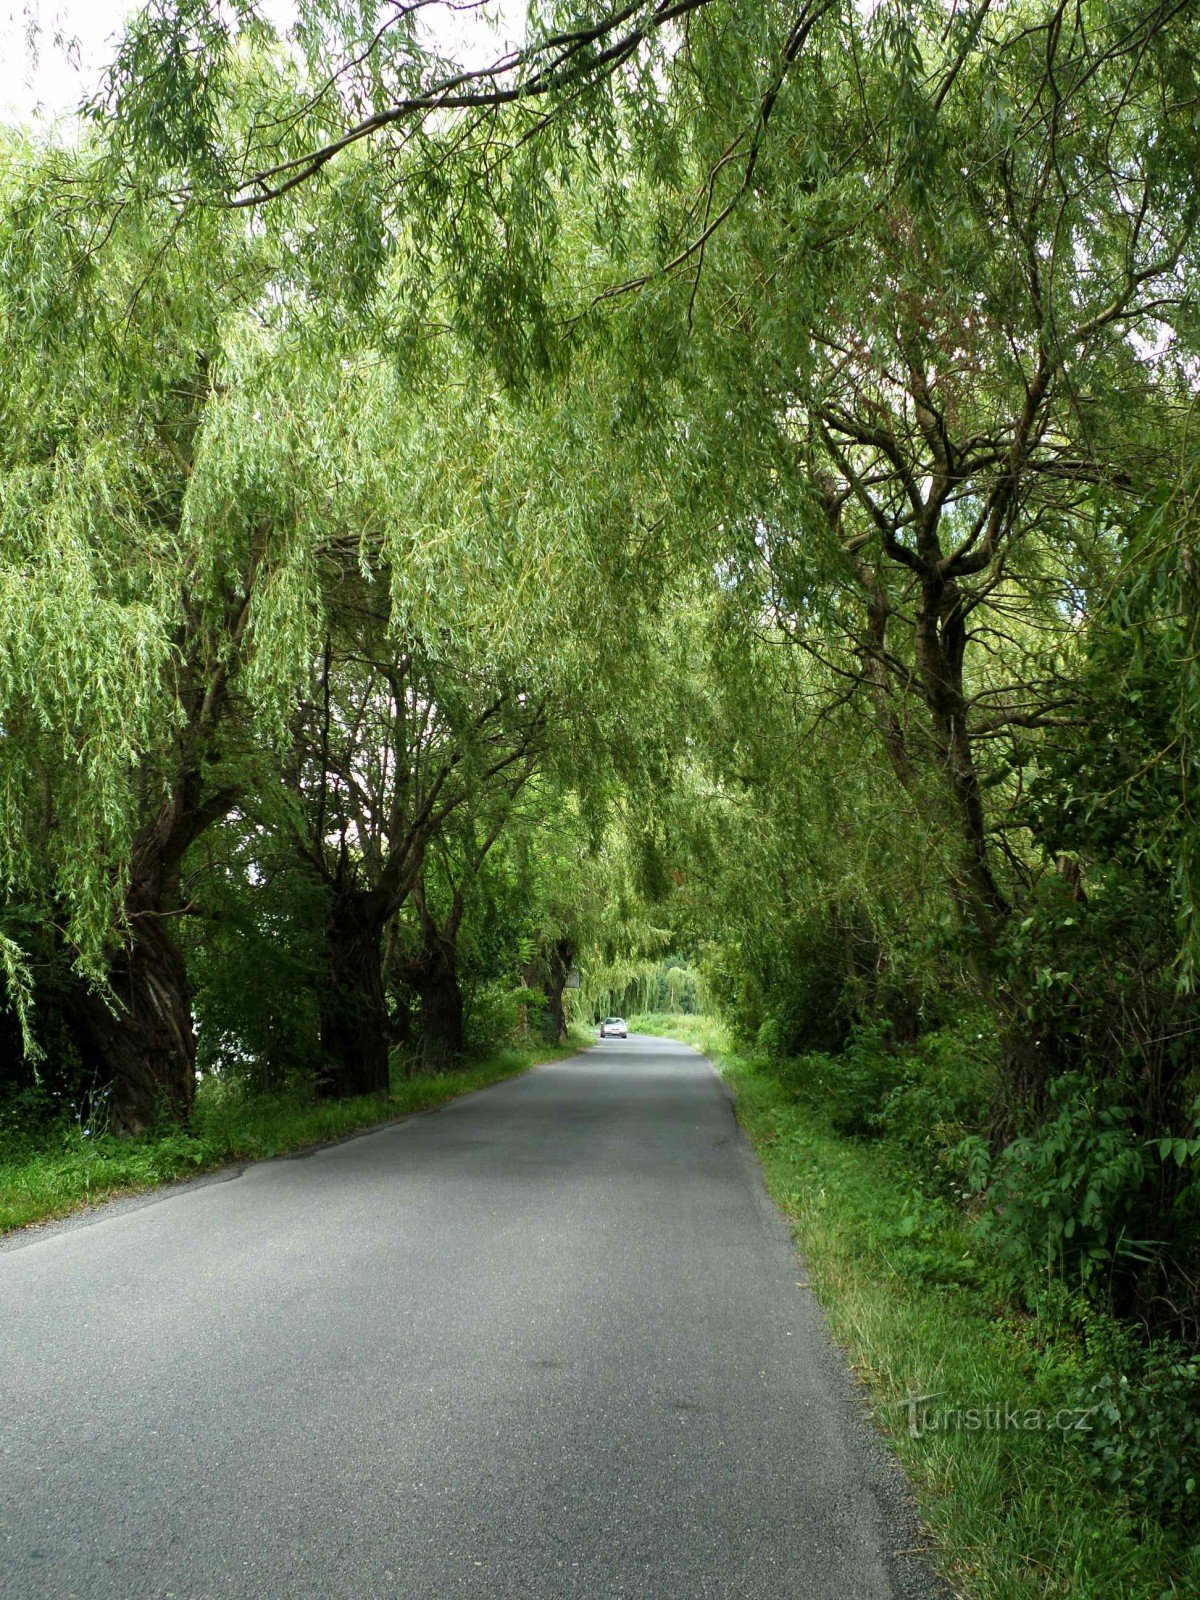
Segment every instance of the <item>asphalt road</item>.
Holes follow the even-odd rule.
[[[637,1037],[599,1048],[369,1136],[136,1203],[118,1203],[0,1250],[0,1595],[15,1600],[257,1600],[583,1598],[590,1600],[859,1600],[938,1593],[921,1562],[901,1476],[867,1422],[843,1361],[829,1339],[720,1080],[692,1050]]]

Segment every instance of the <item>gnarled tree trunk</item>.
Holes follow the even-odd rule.
[[[528,962],[523,972],[523,979],[528,990],[542,990],[546,1003],[546,1019],[553,1037],[559,1042],[565,1041],[567,1034],[564,999],[568,976],[575,957],[575,945],[569,938],[563,938],[544,948]]]
[[[462,1052],[464,1041],[464,1002],[458,976],[457,938],[464,909],[462,892],[456,891],[447,917],[439,924],[427,905],[423,880],[417,879],[412,896],[420,916],[421,946],[402,966],[403,982],[417,997],[417,1027],[420,1038],[419,1061],[426,1070],[441,1071],[448,1069]]]
[[[574,957],[574,948],[570,940],[562,939],[554,944],[547,953],[546,970],[543,986],[547,1002],[547,1012],[557,1042],[564,1042],[567,1037],[567,1025],[565,1015],[564,996],[567,980]]]
[[[387,1092],[389,1085],[389,1023],[383,980],[383,943],[384,921],[374,896],[368,891],[342,889],[333,897],[326,932],[328,971],[318,999],[322,1066],[318,1078],[318,1093],[325,1097]]]
[[[108,976],[109,994],[80,986],[68,998],[63,1008],[85,1067],[108,1085],[108,1119],[111,1132],[136,1135],[163,1118],[186,1122],[194,1104],[196,1044],[190,1006],[190,993],[184,960],[171,931],[172,920],[158,912],[144,912],[136,917],[132,937],[114,959]]]
[[[413,984],[419,1000],[418,1017],[423,1061],[427,1068],[438,1071],[448,1069],[462,1052],[464,1037],[464,1004],[457,974],[456,952],[452,945],[448,951],[442,947],[423,953],[429,958],[421,962],[421,970],[415,973]]]
[[[964,682],[964,663],[967,635],[962,598],[955,583],[927,573],[923,578],[916,620],[916,657],[923,693],[930,712],[934,738],[957,813],[963,846],[963,866],[953,886],[968,927],[972,930],[986,961],[1008,911],[991,869],[983,800],[968,724],[968,713]]]
[[[179,883],[182,861],[189,846],[235,802],[235,791],[225,789],[202,797],[199,771],[189,762],[155,814],[140,830],[133,848],[126,902],[126,938],[111,960],[105,990],[76,986],[64,997],[63,1013],[87,1071],[107,1090],[111,1132],[135,1134],[164,1118],[186,1122],[194,1105],[196,1048],[187,966],[176,936],[180,908]]]

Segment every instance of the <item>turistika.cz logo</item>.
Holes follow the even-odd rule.
[[[1066,1407],[1053,1410],[1032,1406],[1023,1406],[1010,1400],[963,1405],[939,1403],[946,1401],[946,1391],[923,1394],[910,1393],[879,1406],[876,1411],[905,1410],[909,1437],[918,1438],[926,1434],[962,1432],[1034,1432],[1085,1433],[1090,1431],[1090,1420],[1095,1407]]]

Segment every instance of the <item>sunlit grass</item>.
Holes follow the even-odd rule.
[[[236,1162],[266,1159],[436,1107],[451,1099],[521,1073],[535,1064],[568,1056],[593,1039],[590,1031],[576,1031],[567,1045],[528,1044],[502,1048],[453,1072],[400,1079],[390,1094],[319,1102],[303,1096],[277,1096],[249,1099],[213,1081],[201,1084],[193,1119],[186,1132],[177,1129],[133,1138],[96,1137],[73,1125],[24,1136],[12,1135],[0,1147],[0,1233],[68,1214],[88,1204],[153,1187]]]
[[[721,1025],[698,1017],[631,1018],[631,1029],[681,1038],[708,1053],[737,1095],[738,1116],[760,1155],[770,1192],[792,1223],[810,1281],[835,1336],[866,1385],[888,1438],[912,1477],[943,1571],[959,1591],[982,1600],[1159,1600],[1200,1594],[1200,1551],[1188,1552],[1155,1522],[1134,1516],[1119,1497],[1098,1488],[1087,1474],[1081,1442],[1058,1430],[986,1429],[909,1434],[904,1396],[941,1394],[948,1406],[1012,1405],[1051,1416],[1072,1397],[1080,1353],[1070,1334],[1041,1326],[1005,1305],[986,1268],[960,1282],[935,1281],[938,1274],[978,1243],[947,1207],[926,1239],[906,1221],[913,1215],[911,1190],[880,1146],[840,1138],[761,1061],[735,1053]]]

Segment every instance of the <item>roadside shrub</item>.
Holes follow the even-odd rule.
[[[1107,1373],[1081,1393],[1080,1401],[1090,1412],[1086,1437],[1089,1471],[1097,1482],[1124,1495],[1133,1507],[1194,1530],[1200,1526],[1200,1360],[1173,1344],[1163,1344],[1135,1356],[1131,1370]]]
[[[959,1146],[982,1125],[993,1089],[998,1050],[994,1032],[975,1016],[922,1036],[914,1043],[896,1046],[890,1018],[855,1029],[847,1046],[837,1054],[809,1053],[779,1067],[778,1072],[799,1095],[825,1108],[835,1131],[847,1137],[888,1139],[913,1175],[959,1199],[965,1184]]]
[[[904,1081],[907,1068],[905,1055],[890,1049],[882,1042],[881,1029],[857,1030],[847,1047],[835,1054],[812,1051],[782,1061],[772,1053],[773,1071],[800,1098],[825,1112],[834,1130],[846,1137],[863,1138],[879,1135],[879,1115],[890,1094]]]
[[[993,1095],[1000,1048],[994,1027],[986,1016],[972,1014],[955,1023],[927,1033],[903,1052],[904,1074],[874,1115],[874,1129],[893,1143],[907,1166],[925,1187],[960,1202],[978,1183],[975,1145]]]
[[[1014,1278],[1014,1287],[1028,1297],[1030,1280],[1059,1278],[1120,1315],[1136,1318],[1149,1331],[1175,1325],[1181,1333],[1194,1333],[1194,1312],[1176,1292],[1180,1263],[1195,1258],[1200,1224],[1196,1164],[1200,1140],[1177,1138],[1146,1139],[1123,1085],[1110,1081],[1096,1083],[1076,1073],[1064,1075],[1049,1087],[1050,1112],[1037,1129],[1011,1142],[997,1159],[981,1226],[992,1235]]]
[[[526,1006],[526,1015],[535,1032],[540,1032],[539,1022],[545,1009],[544,997],[538,991],[502,982],[490,982],[477,984],[468,989],[464,997],[464,1044],[468,1053],[478,1053],[513,1042],[518,1035],[522,1006]]]
[[[849,1038],[869,981],[880,964],[879,950],[868,920],[851,910],[825,905],[807,909],[801,918],[790,922],[752,953],[745,946],[718,952],[705,973],[706,985],[722,1015],[727,1018],[737,1038],[776,1060],[811,1052],[839,1051]]]
[[[36,928],[27,934],[24,922],[17,925],[24,945],[37,951],[27,1017],[35,1053],[28,1055],[15,997],[4,971],[0,968],[0,1139],[9,1138],[23,1128],[35,1130],[63,1121],[72,1122],[80,1107],[97,1088],[96,1075],[84,1067],[62,1012],[66,991],[83,981],[71,973],[61,953],[52,949]],[[0,905],[0,939],[14,926],[10,909]]]
[[[43,1135],[47,1127],[54,1122],[63,1120],[65,1105],[60,1096],[53,1094],[44,1082],[31,1082],[28,1086],[10,1090],[0,1096],[0,1151],[16,1147]]]
[[[744,1037],[753,1038],[762,1051],[778,1058],[810,1051],[836,1051],[848,1038],[853,1012],[847,985],[848,975],[842,953],[823,928],[796,930],[762,987],[772,997],[769,1011],[745,1012],[739,1020]]]
[[[1004,1258],[1037,1273],[1068,1278],[1086,1287],[1121,1254],[1144,1258],[1139,1201],[1146,1168],[1146,1154],[1132,1127],[1129,1108],[1119,1102],[1113,1085],[1089,1083],[1081,1074],[1066,1074],[1051,1086],[1052,1113],[1034,1132],[1011,1141],[997,1162],[991,1192],[990,1220]]]
[[[777,1014],[771,1014],[764,1019],[757,1031],[754,1042],[755,1053],[773,1061],[785,1060],[789,1053],[786,1046],[788,1031],[783,1019]]]
[[[883,1044],[881,1035],[887,1024],[882,1024],[873,1029],[857,1031],[848,1047],[835,1059],[828,1081],[832,1125],[837,1132],[850,1137],[875,1137],[881,1134],[881,1118],[885,1105],[907,1080],[910,1068],[908,1054],[890,1051]]]

